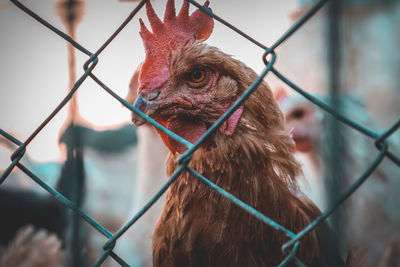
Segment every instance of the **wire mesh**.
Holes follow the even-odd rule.
[[[104,251],[93,266],[100,266],[106,258],[111,257],[122,266],[130,266],[112,251],[121,236],[140,219],[143,214],[158,200],[179,177],[182,172],[189,172],[193,178],[197,179],[241,208],[277,231],[284,233],[289,239],[281,248],[288,252],[287,256],[279,266],[284,266],[293,260],[299,266],[305,266],[296,257],[296,252],[303,237],[333,214],[343,202],[357,190],[371,175],[385,157],[400,167],[400,159],[390,151],[387,139],[400,128],[400,119],[396,122],[383,133],[378,133],[361,125],[341,114],[324,102],[303,90],[273,67],[276,58],[275,49],[295,32],[326,4],[328,0],[320,1],[313,6],[273,44],[269,47],[262,44],[212,12],[193,0],[188,0],[191,4],[200,9],[242,37],[253,43],[261,49],[262,57],[265,67],[256,79],[243,94],[206,132],[201,138],[193,144],[163,126],[123,99],[98,78],[92,72],[99,63],[98,57],[113,40],[136,15],[148,0],[141,0],[131,13],[107,40],[93,53],[88,50],[70,37],[55,27],[17,0],[9,0],[16,6],[45,27],[52,31],[70,44],[76,49],[87,55],[88,59],[83,66],[85,72],[75,83],[68,94],[23,143],[4,130],[0,129],[0,134],[18,146],[12,155],[10,164],[0,177],[1,184],[15,167],[19,168],[38,184],[62,203],[108,239],[103,247]],[[364,173],[343,193],[337,198],[333,205],[324,212],[320,216],[298,233],[291,232],[215,184],[201,174],[188,166],[193,154],[210,134],[211,134],[255,91],[269,71],[291,88],[347,126],[351,127],[375,141],[376,147],[379,153],[374,162],[367,166]],[[143,118],[159,130],[165,133],[189,148],[178,158],[179,167],[162,187],[145,206],[114,234],[106,229],[87,214],[78,206],[42,180],[20,162],[30,143],[54,117],[72,98],[82,84],[88,77],[94,81],[114,99]]]

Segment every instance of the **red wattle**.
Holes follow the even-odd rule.
[[[207,130],[205,123],[198,119],[193,118],[175,117],[170,117],[167,122],[167,128],[176,133],[191,143],[195,143]],[[177,152],[183,154],[187,149],[187,147],[179,142],[168,136],[167,138],[168,146],[172,152]]]
[[[177,116],[172,116],[166,121],[159,118],[154,119],[165,127],[182,137],[193,144],[208,130],[205,123],[199,119]],[[222,133],[230,137],[234,132],[236,128],[241,116],[243,112],[243,106],[241,106],[218,128]],[[161,131],[157,129],[157,130],[165,144],[172,153],[179,152],[177,153],[183,154],[187,150],[186,146],[172,138],[168,135]]]
[[[174,132],[188,141],[194,144],[207,130],[205,123],[198,119],[192,118],[188,118],[172,116],[166,121],[159,118],[154,119],[165,127]],[[187,147],[169,136],[163,132],[157,129],[158,132],[167,148],[173,153],[177,152],[183,154],[187,149]]]
[[[160,136],[162,140],[169,150],[172,151],[172,149],[169,144],[168,142],[168,138],[169,136],[162,131],[156,128],[155,128]],[[167,128],[167,124],[165,120],[163,120],[160,118],[155,118],[156,121],[162,125]]]
[[[296,148],[296,150],[303,153],[307,153],[307,152],[311,151],[312,147],[312,141],[309,139],[302,139],[300,140],[295,140]]]

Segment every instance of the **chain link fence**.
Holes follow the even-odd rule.
[[[400,128],[400,119],[382,133],[378,133],[359,124],[342,115],[333,108],[314,96],[304,91],[273,67],[276,59],[275,49],[287,39],[329,1],[320,1],[314,5],[270,47],[265,46],[223,19],[193,0],[188,0],[191,4],[205,12],[219,22],[257,46],[263,54],[262,59],[265,65],[264,69],[253,83],[244,93],[207,131],[196,143],[192,144],[164,127],[119,96],[103,82],[92,72],[99,63],[98,57],[113,40],[136,15],[145,4],[147,0],[142,0],[124,21],[106,41],[93,53],[75,41],[69,36],[49,23],[17,0],[9,0],[16,6],[37,21],[71,44],[76,49],[87,55],[88,59],[83,66],[85,71],[83,75],[78,79],[65,97],[49,115],[25,141],[17,140],[12,134],[0,129],[0,134],[18,146],[11,156],[11,163],[1,175],[0,184],[6,179],[15,167],[19,168],[33,180],[91,226],[108,239],[103,247],[104,251],[93,266],[100,266],[106,258],[111,257],[122,266],[130,266],[112,250],[121,236],[140,219],[143,214],[156,202],[179,177],[182,172],[189,172],[193,178],[199,180],[244,210],[278,231],[283,233],[290,239],[282,246],[283,250],[288,252],[287,256],[279,266],[284,266],[293,261],[299,266],[305,266],[296,257],[296,252],[303,237],[322,222],[327,220],[349,196],[353,194],[370,176],[385,157],[400,167],[400,159],[390,150],[387,139]],[[379,153],[375,160],[368,166],[366,166],[364,173],[343,193],[336,198],[333,205],[300,232],[294,233],[288,230],[221,188],[193,169],[188,166],[192,156],[206,138],[222,124],[256,89],[268,73],[271,73],[307,99],[333,116],[337,120],[367,136],[374,142]],[[121,228],[114,235],[83,211],[75,199],[68,198],[47,184],[21,163],[21,159],[32,141],[55,116],[73,97],[79,88],[88,78],[94,81],[112,97],[133,112],[137,113],[156,128],[188,147],[187,151],[179,157],[179,166],[175,172],[147,204]]]

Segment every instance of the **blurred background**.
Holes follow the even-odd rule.
[[[167,152],[155,133],[149,127],[138,131],[130,122],[130,112],[88,77],[79,88],[73,101],[59,112],[29,145],[22,161],[32,172],[75,202],[86,212],[111,232],[115,232],[139,210],[165,182],[163,163]],[[78,50],[70,48],[64,40],[7,1],[0,0],[0,82],[0,128],[24,142],[65,96],[79,77],[84,73],[83,65],[88,58]],[[336,40],[340,58],[339,85],[342,94],[351,94],[363,109],[350,108],[344,113],[353,119],[380,132],[394,123],[400,116],[400,1],[354,0],[342,5],[339,24],[340,40]],[[35,1],[23,0],[22,3],[53,25],[71,36],[80,44],[93,53],[104,43],[136,6],[139,1],[49,0]],[[330,89],[327,32],[327,9],[326,6],[278,48],[275,68],[304,90],[325,97]],[[222,0],[213,0],[210,5],[215,13],[266,46],[271,45],[317,1],[294,0],[237,2]],[[100,55],[98,64],[92,73],[122,98],[126,96],[133,73],[145,56],[139,30],[138,18],[143,18],[148,25],[144,7]],[[55,210],[61,210],[63,220],[53,223],[60,225],[63,245],[68,252],[76,254],[70,266],[89,266],[100,256],[106,238],[84,222],[68,223],[74,220],[72,215],[57,206]],[[117,243],[116,253],[132,266],[151,266],[149,258],[151,230],[162,205],[162,200]],[[213,34],[207,42],[242,61],[259,73],[265,67],[262,60],[263,50],[216,21]],[[302,185],[304,190],[322,209],[326,209],[326,195],[323,190],[322,172],[305,153],[298,153],[307,181]],[[15,169],[1,188],[19,188],[43,196],[48,194],[20,170]],[[0,170],[6,169],[10,163],[10,156],[15,147],[3,138],[0,150]],[[294,92],[271,73],[266,78],[274,91],[285,91],[285,95],[291,96]],[[166,2],[157,0],[152,2],[158,15],[162,16]],[[370,141],[371,148],[361,149],[360,155],[378,154]],[[69,185],[71,171],[81,177]],[[294,109],[287,101],[283,109],[288,114]],[[104,266],[119,266],[114,260],[108,259]],[[393,171],[391,165],[389,176],[400,176],[398,169]],[[367,162],[354,174],[355,178],[360,175]],[[177,0],[176,5],[178,11],[183,1]],[[74,235],[79,236],[77,243],[72,242]],[[356,157],[349,152],[350,159]]]
[[[11,7],[1,10],[1,32],[3,42],[1,46],[2,69],[1,76],[3,87],[1,98],[5,100],[1,107],[1,114],[8,114],[0,118],[5,128],[14,129],[23,140],[29,135],[64,96],[69,88],[68,59],[66,42],[42,25],[36,22],[12,4],[2,0],[2,5]],[[296,2],[284,0],[278,4],[266,1],[255,1],[250,5],[228,4],[224,1],[214,1],[212,5],[213,11],[264,44],[272,44],[289,26],[289,12],[295,10]],[[138,17],[147,21],[143,8],[137,15],[99,57],[99,63],[94,73],[108,86],[121,96],[127,95],[130,78],[137,65],[144,60],[144,50],[140,39]],[[85,1],[81,22],[76,26],[76,40],[84,47],[94,53],[116,29],[134,8],[138,1],[119,1]],[[80,114],[98,129],[127,123],[130,119],[130,112],[109,96],[95,83],[88,78],[78,91],[78,99]],[[216,23],[214,33],[207,42],[216,46],[242,60],[259,73],[264,65],[261,60],[262,51],[219,23]],[[31,155],[38,160],[53,160],[61,156],[57,144],[57,132],[65,120],[67,109],[64,109],[30,146]],[[24,4],[56,27],[64,31],[65,27],[55,9],[56,1],[22,1]],[[76,70],[78,79],[83,73],[83,64],[87,60],[87,56],[76,50]],[[159,15],[164,13],[164,1],[154,1],[154,8]],[[177,10],[183,1],[176,1]],[[41,148],[43,143],[47,143],[45,151]],[[18,105],[13,101],[18,99]],[[29,116],[23,111],[29,111]]]

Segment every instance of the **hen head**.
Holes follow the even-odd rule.
[[[296,94],[290,95],[281,91],[275,93],[275,95],[285,116],[286,121],[285,126],[288,131],[290,131],[292,137],[295,142],[297,151],[304,153],[311,152],[314,148],[313,146],[316,144],[322,131],[321,127],[322,119],[322,114],[316,110],[315,105],[301,96]]]
[[[198,140],[217,119],[229,108],[238,97],[238,91],[234,80],[229,80],[226,68],[223,72],[224,58],[229,57],[213,47],[208,46],[201,42],[209,37],[213,29],[213,19],[201,10],[197,10],[189,16],[189,3],[185,0],[178,16],[175,15],[174,0],[168,0],[163,23],[156,15],[149,0],[146,4],[147,15],[151,25],[152,33],[146,28],[140,19],[141,29],[140,34],[143,40],[146,53],[146,57],[140,72],[138,93],[134,106],[142,111],[169,129],[192,143]],[[240,107],[225,123],[220,126],[219,131],[228,136],[233,134],[244,108]],[[183,153],[187,148],[164,133],[159,131],[164,142],[171,152]],[[133,122],[138,126],[145,123],[145,120],[133,113]],[[208,0],[204,5],[208,7]]]

